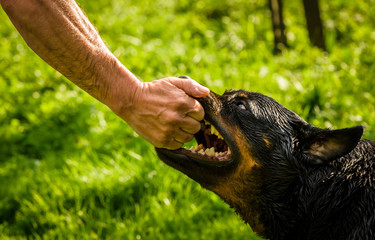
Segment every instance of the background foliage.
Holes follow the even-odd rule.
[[[139,137],[123,122],[104,106],[76,87],[37,57],[27,46],[11,24],[5,13],[1,9],[0,16],[0,239],[253,239],[257,239],[247,226],[215,195],[204,190],[197,184],[159,161],[151,146]],[[328,54],[309,46],[301,0],[285,1],[285,20],[290,48],[278,56],[272,55],[273,39],[270,15],[266,0],[197,0],[165,1],[107,0],[98,1],[78,0],[81,6],[115,55],[142,80],[149,81],[167,76],[188,75],[219,93],[228,88],[256,91],[269,95],[313,124],[322,127],[340,128],[361,124],[366,126],[365,138],[375,140],[375,80],[375,16],[373,12],[374,0],[345,1],[341,0],[321,1],[322,17],[325,25]]]

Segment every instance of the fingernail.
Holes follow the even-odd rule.
[[[198,94],[206,96],[207,95],[211,92],[210,91],[208,88],[201,85],[199,85],[196,89],[196,90]]]
[[[186,75],[181,75],[183,76],[179,76],[178,78],[187,79],[192,79],[190,77]]]

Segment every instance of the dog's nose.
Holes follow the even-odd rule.
[[[209,92],[211,93],[207,96],[202,98],[194,98],[197,99],[199,101],[205,110],[206,112],[209,108],[210,111],[218,111],[221,107],[221,103],[218,98],[221,96],[212,91]],[[181,75],[183,76],[179,76],[179,78],[186,79],[191,79],[190,77],[186,75]]]
[[[205,97],[201,98],[196,98],[197,100],[202,106],[207,114],[209,113],[215,115],[219,112],[220,112],[222,105],[220,100],[219,99],[220,95],[216,94],[215,92],[211,91],[209,95]]]

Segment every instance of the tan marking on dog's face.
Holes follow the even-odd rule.
[[[217,194],[226,202],[236,210],[243,218],[243,220],[251,225],[252,229],[260,235],[264,234],[264,226],[261,224],[259,219],[260,215],[258,204],[258,200],[262,183],[261,178],[261,167],[255,160],[251,152],[252,147],[242,133],[240,129],[232,126],[230,131],[232,132],[239,152],[239,164],[235,171],[210,189]]]
[[[265,144],[267,148],[271,148],[271,144],[272,145],[270,141],[271,140],[269,140],[267,135],[264,135],[262,138],[265,143]]]
[[[249,98],[248,93],[242,92],[243,93],[239,93],[236,97],[244,98],[248,98],[248,96]]]

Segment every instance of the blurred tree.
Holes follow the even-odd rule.
[[[303,0],[303,4],[304,8],[307,27],[310,41],[313,45],[318,47],[324,50],[326,50],[325,42],[324,38],[323,29],[319,8],[319,4],[318,0]],[[274,53],[280,53],[282,48],[288,47],[285,32],[285,25],[283,19],[283,5],[282,0],[269,0],[269,7],[271,12],[274,37]]]
[[[318,0],[303,0],[303,2],[305,13],[306,22],[310,40],[313,45],[318,47],[324,50],[326,50],[325,42],[324,38],[322,22],[321,20],[319,8],[319,4]]]
[[[282,48],[288,47],[287,46],[287,42],[285,34],[285,25],[283,21],[283,17],[282,10],[283,9],[282,0],[269,0],[269,7],[271,11],[272,17],[272,21],[274,37],[274,53],[280,53]]]

